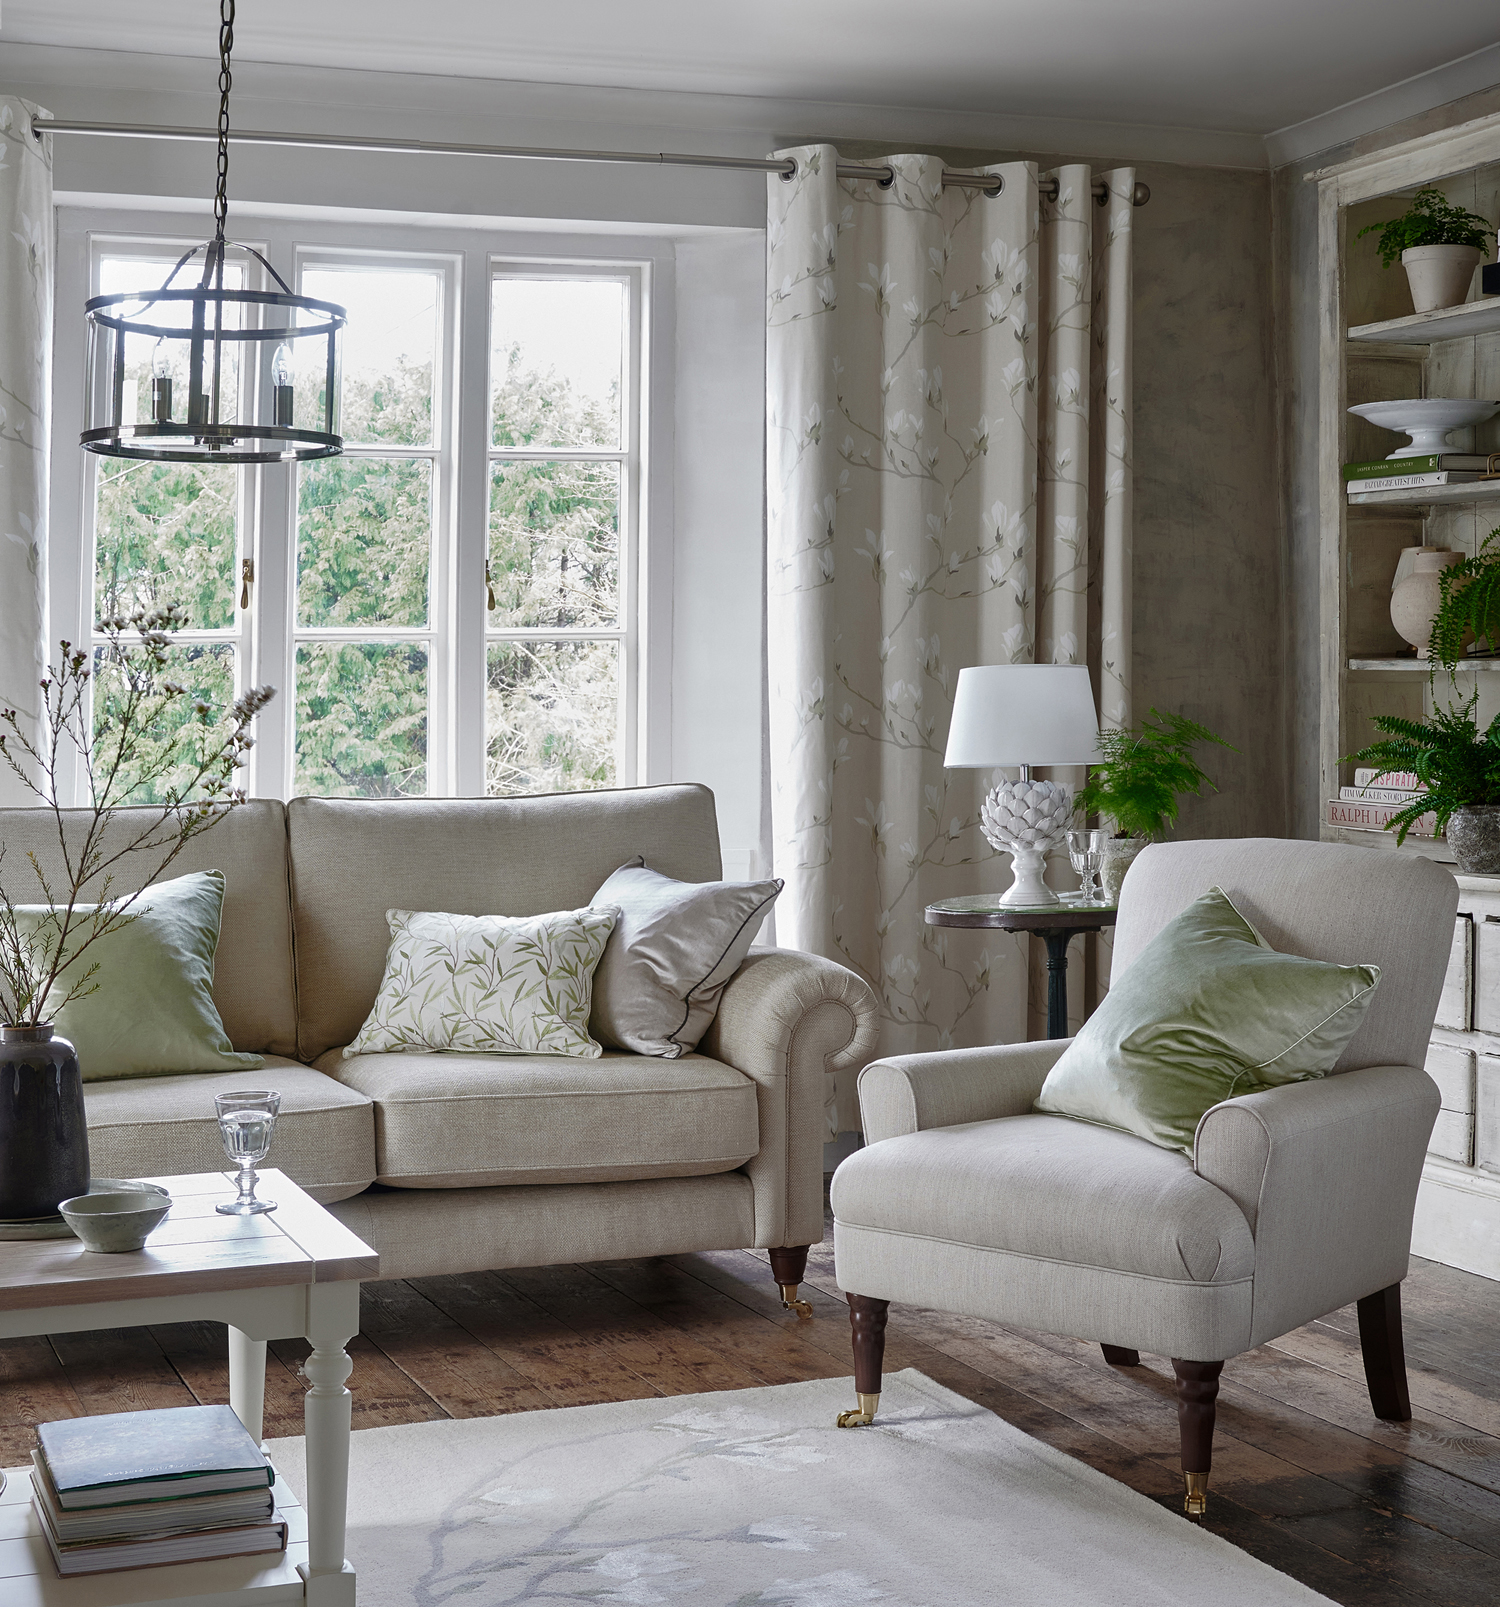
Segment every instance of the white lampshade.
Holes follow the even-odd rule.
[[[960,670],[944,764],[948,768],[1079,765],[1098,761],[1098,726],[1088,668],[1084,666],[1015,664],[970,667]]]

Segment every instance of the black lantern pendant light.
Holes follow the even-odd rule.
[[[221,0],[218,152],[214,239],[185,252],[159,289],[97,296],[85,303],[89,328],[87,418],[80,444],[98,454],[159,461],[234,463],[300,461],[336,455],[343,449],[338,427],[339,351],[346,310],[336,304],[296,295],[259,251],[226,242],[229,107],[235,0]],[[279,291],[224,288],[227,249],[243,250],[263,264]],[[173,287],[178,274],[202,252],[203,266],[199,284]]]

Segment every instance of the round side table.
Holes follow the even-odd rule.
[[[1114,925],[1117,918],[1117,905],[1062,903],[1040,906],[1005,906],[991,895],[974,895],[938,901],[925,907],[925,924],[941,927],[1019,931],[1039,934],[1046,942],[1048,977],[1048,1039],[1068,1037],[1067,990],[1068,947],[1073,937]]]

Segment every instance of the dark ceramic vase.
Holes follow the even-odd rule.
[[[87,1192],[90,1178],[87,1130],[80,1069],[72,1043],[54,1035],[51,1025],[32,1026],[0,1026],[0,1221],[55,1215],[59,1202]]]
[[[1500,805],[1463,806],[1450,816],[1446,830],[1448,845],[1454,852],[1459,872],[1465,874],[1500,875]]]

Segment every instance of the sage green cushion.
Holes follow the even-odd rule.
[[[1207,1110],[1225,1100],[1328,1074],[1360,1024],[1380,978],[1378,966],[1336,964],[1278,952],[1271,947],[1216,886],[1162,928],[1128,968],[1049,1072],[1034,1109],[1113,1127],[1191,1156],[1198,1122]]]
[[[222,871],[196,872],[148,887],[130,907],[128,922],[94,942],[61,973],[60,982],[66,988],[80,969],[98,966],[91,980],[93,991],[65,1006],[51,1017],[57,1033],[74,1044],[84,1081],[257,1069],[264,1064],[262,1055],[234,1051],[213,1000],[214,957],[219,938],[225,881]],[[17,906],[18,921],[36,927],[47,906]],[[78,905],[77,910],[91,914],[95,905]]]

